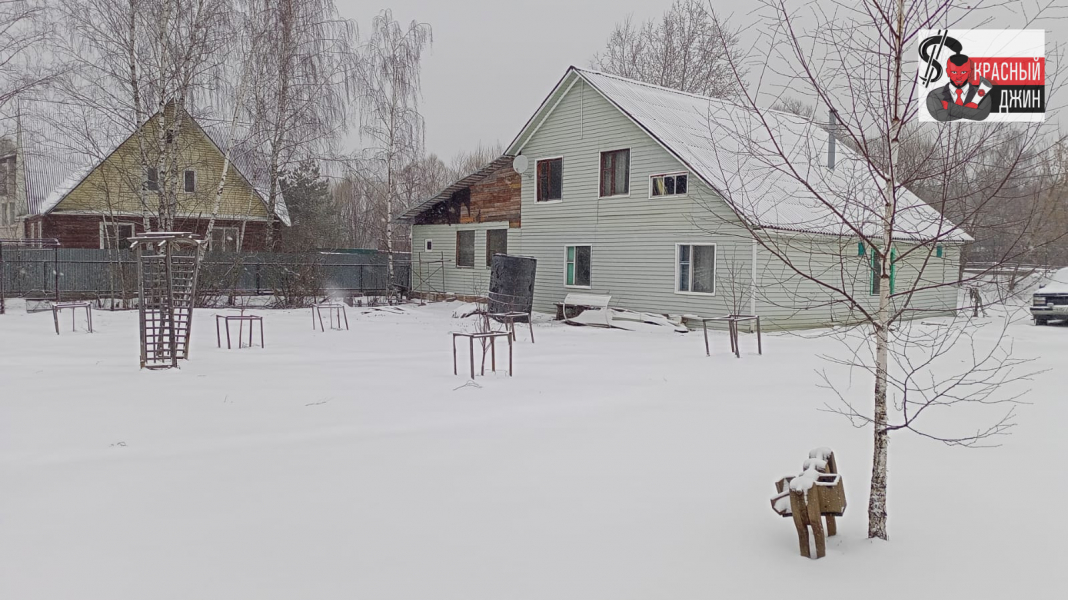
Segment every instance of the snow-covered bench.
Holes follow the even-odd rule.
[[[602,325],[606,327],[611,327],[611,311],[608,306],[611,299],[610,295],[605,295],[578,293],[568,293],[562,304],[562,317],[567,322],[588,325]],[[568,307],[578,309],[573,316],[568,316]]]

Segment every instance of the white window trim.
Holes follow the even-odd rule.
[[[478,229],[457,229],[454,236],[455,243],[454,254],[454,268],[459,269],[474,269],[478,263],[477,251],[478,243]],[[473,238],[472,258],[473,262],[471,266],[465,265],[461,265],[458,263],[459,253],[459,232],[472,232]]]
[[[107,245],[106,228],[110,226],[114,227],[116,238],[118,234],[118,228],[127,226],[131,228],[131,235],[136,235],[136,227],[134,223],[120,222],[107,222],[103,220],[99,222],[99,249],[108,249]]]
[[[199,186],[199,179],[196,169],[183,169],[182,182],[182,192],[188,194],[194,194],[198,192]],[[185,172],[193,172],[193,190],[192,192],[185,190]]]
[[[676,172],[658,173],[649,176],[648,182],[648,199],[671,198],[684,198],[688,197],[691,176],[689,172],[685,171]],[[653,180],[658,177],[678,176],[679,175],[687,175],[687,192],[680,194],[666,194],[659,196],[653,196]]]
[[[717,243],[701,241],[699,242],[679,242],[675,244],[674,261],[674,275],[672,285],[675,294],[683,295],[711,297],[716,295],[718,272],[718,262],[719,256]],[[710,292],[705,292],[683,291],[679,290],[679,248],[682,246],[710,246],[714,248],[714,255],[712,285],[714,291]],[[692,264],[692,250],[691,255],[690,286],[692,290],[693,273]]]
[[[590,279],[592,284],[592,251],[593,243],[579,242],[577,243],[568,243],[564,245],[563,280],[564,287],[574,289],[592,289],[593,285],[585,285],[567,284],[567,271],[566,267],[568,262],[567,255],[567,249],[571,247],[579,247],[584,246],[590,248]]]
[[[212,230],[213,235],[217,231],[222,231],[233,230],[235,242],[234,240],[235,250],[214,250],[211,248],[212,242],[211,238],[208,239],[208,251],[231,252],[238,252],[241,246],[240,231],[240,227],[230,226],[215,226]]]
[[[633,173],[631,169],[632,165],[633,152],[631,147],[625,147],[599,151],[596,166],[597,177],[598,199],[626,198],[631,196],[632,188],[632,180]],[[618,194],[607,196],[601,196],[601,170],[600,166],[603,158],[603,154],[616,152],[624,150],[628,150],[627,181],[628,192],[624,194]]]
[[[433,251],[433,240],[431,239],[425,239],[424,242],[424,252],[429,252]]]
[[[543,205],[561,203],[563,202],[563,174],[562,174],[564,158],[561,154],[560,156],[549,156],[540,158],[535,160],[534,179],[535,190],[534,199],[534,203],[537,205]],[[540,162],[549,161],[552,160],[561,160],[561,198],[542,201],[538,200],[539,196],[539,186],[538,165]]]

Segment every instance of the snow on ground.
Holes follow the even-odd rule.
[[[469,385],[452,371],[448,332],[459,327],[453,303],[407,308],[405,314],[349,312],[351,331],[312,332],[308,311],[265,311],[266,349],[217,350],[211,309],[196,312],[191,359],[180,371],[138,371],[136,313],[95,312],[96,333],[53,333],[50,314],[26,314],[16,305],[0,321],[0,598],[217,599],[250,598],[488,599],[883,598],[1052,598],[1068,583],[1067,437],[1068,327],[1012,326],[1017,353],[1036,357],[1037,377],[1014,434],[993,450],[956,450],[903,432],[891,441],[890,544],[865,540],[870,433],[820,409],[830,396],[817,386],[818,353],[838,351],[838,341],[767,334],[764,357],[755,356],[755,339],[743,335],[743,358],[730,356],[725,333],[714,333],[714,355],[706,358],[701,337],[650,326],[638,332],[537,323],[535,346],[520,327],[515,378],[501,371]],[[823,445],[835,449],[850,505],[824,560],[799,557],[794,526],[771,511],[774,480],[799,471],[810,450]],[[849,393],[864,399],[870,383],[860,379]]]

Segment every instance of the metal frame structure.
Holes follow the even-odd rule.
[[[178,360],[188,359],[193,309],[196,299],[196,287],[204,239],[188,232],[147,232],[129,239],[131,247],[136,250],[138,269],[140,340],[140,362],[142,368],[161,369],[178,367]]]
[[[61,245],[58,239],[52,238],[26,238],[24,239],[0,239],[0,314],[4,314],[6,310],[5,304],[6,292],[5,288],[6,268],[6,262],[4,252],[4,247],[19,249],[53,249],[53,268],[55,299],[56,302],[60,301],[60,295],[58,259],[58,251]]]

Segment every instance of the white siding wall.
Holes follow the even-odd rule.
[[[582,81],[575,85],[521,150],[531,161],[522,178],[523,253],[538,259],[534,306],[537,311],[552,312],[572,288],[565,287],[565,248],[569,245],[592,245],[591,289],[575,291],[612,295],[612,306],[660,313],[710,316],[728,313],[735,299],[747,313],[752,250],[752,241],[737,223],[734,213],[693,176],[689,176],[689,193],[686,197],[649,198],[649,176],[686,169],[654,140]],[[717,287],[715,295],[689,295],[675,293],[675,256],[677,243],[715,243],[717,247]],[[630,195],[625,197],[599,198],[599,152],[630,148]],[[536,161],[541,158],[563,156],[562,201],[536,202]]]
[[[493,229],[508,229],[508,254],[522,254],[522,236],[519,228],[509,228],[508,221],[451,225],[413,225],[412,230],[412,283],[414,291],[425,292],[449,293],[464,296],[485,295],[488,291],[490,270],[486,265],[486,231]],[[456,231],[475,231],[474,254],[474,267],[456,267]],[[425,243],[427,239],[433,240],[433,250],[425,253]]]

